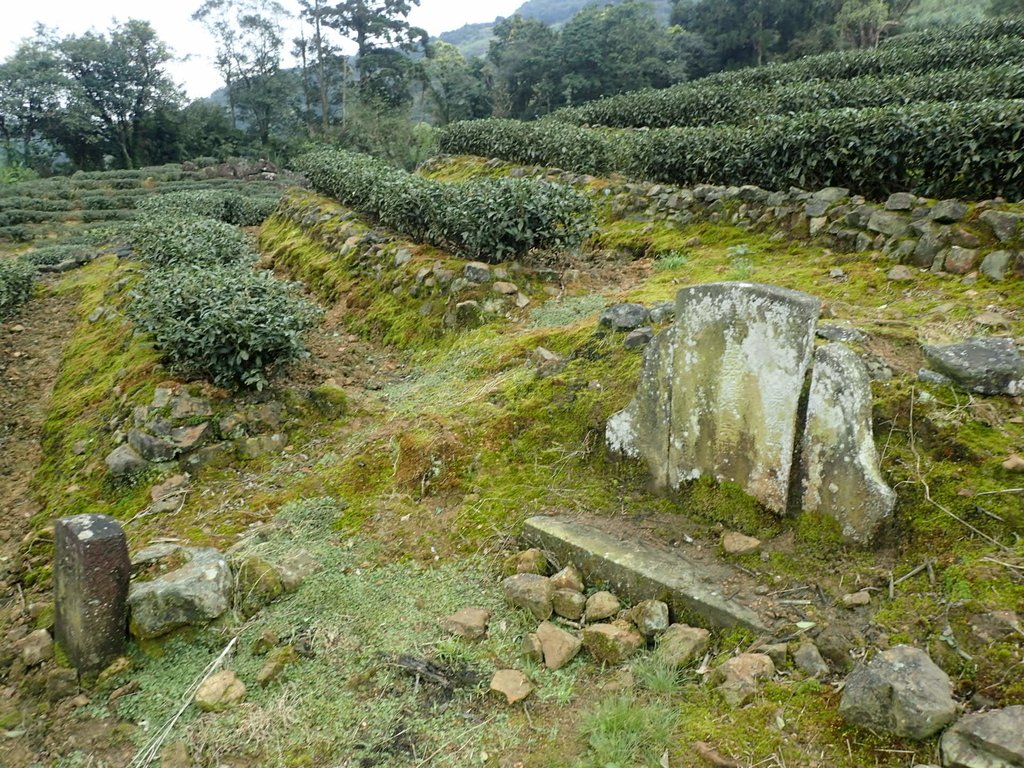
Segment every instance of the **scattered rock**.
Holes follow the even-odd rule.
[[[287,645],[282,647],[274,649],[270,654],[257,676],[257,683],[261,686],[265,686],[271,682],[279,676],[286,666],[297,661],[298,657],[293,646]]]
[[[116,478],[126,477],[143,471],[148,467],[148,463],[128,444],[122,444],[108,455],[105,460],[109,473]]]
[[[333,380],[328,380],[311,390],[309,394],[310,401],[319,414],[327,418],[336,419],[340,418],[346,414],[348,407],[348,398],[344,388],[340,386]]]
[[[734,531],[728,531],[723,534],[721,542],[725,553],[731,555],[747,555],[758,551],[762,544],[760,540]]]
[[[793,659],[797,668],[809,677],[819,679],[828,677],[830,670],[816,645],[808,639],[804,639],[793,654]]]
[[[497,281],[492,286],[492,291],[499,294],[511,296],[519,294],[519,289],[514,283],[503,281]]]
[[[851,724],[914,739],[926,739],[943,728],[955,719],[957,710],[952,695],[952,685],[948,677],[922,650],[904,645],[899,645],[878,654],[869,663],[858,665],[846,680],[838,713]]]
[[[867,334],[858,329],[835,325],[826,324],[824,325],[819,325],[816,330],[816,335],[821,338],[831,342],[854,343],[860,343],[866,341],[868,338]]]
[[[286,592],[294,592],[308,576],[318,571],[321,566],[319,561],[307,551],[301,549],[288,554],[279,565],[278,569],[282,586]]]
[[[487,625],[491,614],[488,610],[476,607],[466,607],[453,614],[441,619],[440,624],[445,631],[463,638],[469,641],[478,641],[487,636]]]
[[[727,661],[714,670],[711,679],[712,684],[717,684],[725,699],[731,706],[738,707],[749,701],[758,690],[758,682],[773,677],[775,673],[775,667],[770,657],[759,653],[743,653]]]
[[[574,621],[578,621],[583,617],[586,607],[586,597],[580,592],[569,589],[559,589],[554,592],[553,599],[553,607],[554,613],[567,619]]]
[[[913,271],[908,267],[904,265],[897,265],[892,267],[887,274],[887,279],[892,282],[904,282],[914,280],[915,276]]]
[[[1024,765],[1024,705],[1015,705],[992,711],[967,715],[961,719],[943,734],[940,744],[943,768],[1018,768]]]
[[[215,674],[202,683],[196,693],[195,702],[199,709],[208,712],[223,711],[238,704],[244,699],[246,692],[246,687],[233,671],[224,670]]]
[[[48,673],[46,679],[46,696],[49,701],[54,702],[76,695],[78,691],[78,674],[76,670],[62,667],[57,667]]]
[[[1011,263],[1013,256],[1009,251],[1001,250],[992,252],[985,256],[980,265],[980,271],[994,281],[1001,281],[1005,278],[1006,272]]]
[[[974,318],[974,322],[985,327],[996,328],[1010,328],[1012,321],[1004,315],[997,312],[987,311],[981,313]]]
[[[653,337],[653,328],[646,326],[634,330],[628,333],[624,340],[624,346],[628,349],[634,349],[643,347],[650,343]]]
[[[675,305],[671,302],[664,302],[653,307],[649,312],[650,321],[656,324],[667,322],[674,320],[676,313]]]
[[[542,622],[535,633],[541,645],[545,666],[552,670],[557,670],[564,666],[578,654],[582,644],[580,639],[566,631],[549,622]]]
[[[584,628],[582,642],[587,651],[599,662],[609,664],[618,664],[631,656],[644,645],[644,638],[632,626],[616,623],[614,624],[598,624],[590,625]]]
[[[53,641],[48,631],[44,629],[39,629],[29,634],[16,643],[21,660],[27,667],[32,667],[42,663],[52,658],[54,654],[54,646]]]
[[[478,284],[489,282],[493,279],[491,273],[491,269],[487,264],[480,262],[471,262],[466,264],[463,270],[463,276],[468,282]]]
[[[867,224],[868,230],[892,237],[902,237],[909,229],[909,219],[905,214],[881,209],[876,209],[871,215]]]
[[[842,602],[844,606],[850,608],[866,606],[870,604],[871,600],[869,591],[864,590],[843,595]]]
[[[245,618],[249,618],[284,593],[280,572],[271,564],[258,556],[250,555],[237,565],[235,576],[237,606]]]
[[[931,366],[963,388],[982,394],[1000,394],[1015,395],[1024,394],[1024,360],[1012,339],[993,337],[971,339],[962,343],[945,346],[924,346],[923,350],[926,358]]]
[[[673,624],[660,636],[655,652],[655,657],[661,662],[669,666],[679,668],[687,666],[693,661],[705,653],[709,645],[710,635],[708,630],[680,624]]]
[[[783,642],[779,643],[765,644],[758,649],[759,652],[769,656],[777,669],[784,667],[788,663],[789,655],[789,647],[788,643]]]
[[[574,565],[570,564],[551,577],[551,582],[557,590],[565,589],[583,593],[585,586],[583,578],[579,570]]]
[[[547,620],[552,615],[554,588],[548,578],[535,574],[524,573],[508,577],[502,583],[502,590],[506,600],[513,606],[528,610],[536,618],[542,621]]]
[[[614,331],[622,332],[634,330],[646,325],[650,319],[650,314],[646,307],[640,304],[630,303],[624,303],[611,306],[603,311],[599,319],[599,327],[608,328]]]
[[[1024,457],[1022,457],[1018,454],[1013,454],[1001,464],[1004,470],[1014,472],[1024,472]]]
[[[132,634],[141,639],[156,637],[182,626],[205,623],[218,617],[230,607],[233,583],[226,558],[214,549],[186,549],[182,550],[190,560],[182,567],[147,582],[132,584],[129,595],[130,621],[129,626]]]
[[[630,619],[637,627],[641,633],[646,639],[650,640],[664,633],[669,628],[669,609],[666,603],[658,600],[643,600],[630,610]]]
[[[585,611],[585,618],[588,623],[602,620],[617,615],[621,608],[621,604],[617,597],[611,593],[606,591],[599,591],[590,596],[587,600]]]
[[[520,653],[523,658],[538,663],[544,662],[543,648],[540,640],[536,633],[528,633],[523,638],[520,649]]]
[[[268,454],[281,452],[287,446],[287,438],[281,434],[262,435],[240,439],[236,445],[236,452],[240,460],[252,460]]]
[[[490,686],[491,690],[505,696],[508,704],[514,704],[527,698],[533,690],[533,686],[525,674],[517,670],[499,670],[494,674]]]
[[[963,202],[955,199],[950,199],[937,202],[931,209],[930,214],[931,220],[941,224],[950,224],[955,223],[961,220],[966,216],[968,208]]]
[[[986,645],[996,642],[1004,642],[1012,638],[1016,639],[1024,636],[1024,628],[1021,624],[1020,616],[1014,611],[990,611],[984,613],[972,615],[968,621],[972,639],[979,644]]]
[[[884,205],[885,210],[890,211],[909,211],[914,208],[917,203],[917,197],[913,194],[902,192],[898,192],[890,195]]]
[[[546,575],[549,569],[548,560],[544,553],[536,548],[531,548],[515,554],[505,560],[503,570],[504,575],[527,574]]]

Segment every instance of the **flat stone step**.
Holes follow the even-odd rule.
[[[721,586],[737,576],[733,570],[721,564],[708,565],[694,562],[674,553],[664,551],[638,541],[622,541],[590,525],[553,516],[538,516],[527,519],[522,536],[529,544],[551,553],[558,562],[564,565],[571,562],[579,568],[587,581],[607,584],[613,592],[635,603],[647,599],[658,599],[668,604],[674,621],[716,627],[745,627],[759,631],[766,631],[766,624],[754,610],[722,595]]]

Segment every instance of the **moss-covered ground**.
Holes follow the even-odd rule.
[[[599,232],[557,281],[515,276],[530,304],[490,313],[480,327],[456,330],[443,284],[416,278],[426,266],[461,273],[462,262],[442,252],[393,239],[365,240],[370,228],[328,201],[297,191],[284,205],[304,216],[278,214],[259,233],[268,265],[305,283],[328,310],[339,309],[345,330],[322,334],[321,347],[350,342],[364,358],[391,359],[387,372],[346,386],[347,406],[331,416],[305,403],[311,384],[296,374],[268,395],[289,403],[290,450],[278,456],[202,469],[189,503],[174,515],[136,520],[127,528],[134,548],[160,536],[225,546],[269,522],[273,525],[244,545],[271,559],[304,548],[322,565],[300,588],[245,622],[238,618],[131,651],[132,667],[87,693],[92,702],[67,717],[85,721],[106,716],[109,691],[135,680],[139,689],[110,708],[138,746],[152,738],[196,676],[237,636],[229,664],[250,687],[244,705],[227,713],[202,714],[190,706],[167,740],[184,742],[197,765],[524,766],[706,766],[708,748],[742,765],[906,766],[936,761],[936,743],[907,743],[848,727],[836,715],[839,694],[833,685],[806,679],[788,666],[744,708],[732,709],[694,668],[673,674],[643,654],[621,668],[600,668],[582,656],[556,673],[524,664],[517,656],[526,618],[503,605],[497,588],[501,556],[514,548],[523,519],[542,512],[577,513],[682,538],[713,552],[724,527],[764,538],[766,553],[733,559],[766,593],[812,597],[786,609],[787,630],[832,628],[847,639],[841,653],[851,662],[880,647],[906,641],[925,648],[950,673],[962,702],[980,696],[995,704],[1024,703],[1024,637],[984,641],[970,625],[977,614],[1024,608],[1024,515],[1019,476],[1001,468],[1008,454],[1024,451],[1024,421],[1019,400],[971,395],[917,383],[921,343],[994,332],[975,318],[996,311],[1007,320],[999,334],[1024,336],[1024,280],[975,283],[923,272],[908,284],[885,279],[892,262],[877,253],[837,254],[812,242],[776,238],[721,224],[676,225],[614,218],[607,209]],[[604,422],[633,397],[643,354],[596,327],[601,308],[620,301],[665,302],[683,285],[733,279],[767,282],[812,293],[824,301],[828,321],[856,326],[870,335],[858,348],[890,373],[875,381],[875,434],[884,474],[900,497],[892,523],[873,549],[846,548],[828,522],[808,516],[775,519],[734,488],[699,481],[671,497],[650,493],[643,468],[611,460],[603,448]],[[108,257],[62,279],[54,289],[79,296],[81,320],[69,344],[44,424],[45,459],[36,476],[40,528],[56,516],[99,510],[129,521],[145,506],[152,476],[130,486],[107,482],[101,460],[113,445],[104,424],[148,400],[167,372],[116,311],[131,280],[132,266]],[[438,618],[470,603],[493,610],[489,638],[477,645],[454,641],[437,628]],[[308,650],[265,687],[254,681],[265,660],[253,646],[267,630]],[[507,707],[486,690],[495,668],[525,668],[538,689],[525,706]],[[510,167],[462,158],[431,163],[432,177],[450,181],[509,172]],[[402,655],[435,662],[456,682],[449,688],[409,674],[397,660]],[[708,667],[759,640],[749,633],[715,633]],[[843,593],[869,588],[872,605],[851,612],[838,606]],[[316,375],[346,376],[343,365],[321,361]],[[560,356],[562,365],[542,369],[538,347]],[[88,759],[82,750],[69,749],[65,765]]]

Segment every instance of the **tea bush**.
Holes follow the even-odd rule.
[[[594,229],[593,206],[586,197],[568,187],[547,182],[521,179],[486,179],[463,184],[444,184],[406,173],[368,156],[343,151],[324,149],[302,156],[296,163],[315,189],[380,222],[383,226],[402,232],[416,240],[433,244],[483,260],[498,261],[522,255],[532,249],[571,248],[579,246]]]
[[[238,226],[254,226],[260,224],[273,212],[277,204],[277,198],[248,196],[234,192],[203,190],[194,191],[176,191],[158,195],[150,195],[139,201],[137,207],[140,211],[173,216],[190,216],[210,218]]]
[[[129,243],[140,257],[157,266],[166,266],[179,263],[204,264],[216,263],[225,264],[247,263],[255,260],[255,254],[246,236],[237,227],[209,218],[153,214],[142,215],[127,228]]]
[[[37,271],[34,265],[23,259],[0,258],[0,318],[8,316],[30,297]]]
[[[864,76],[842,80],[815,79],[762,89],[732,84],[707,85],[703,80],[660,90],[647,90],[628,93],[557,111],[548,119],[571,124],[610,127],[646,127],[657,128],[749,123],[761,117],[846,108],[863,108],[902,105],[924,102],[967,102],[988,99],[1024,99],[1024,66],[1017,64],[970,70],[959,69],[910,75]]]
[[[769,189],[786,189],[793,184],[808,189],[842,185],[865,195],[879,198],[900,190],[932,197],[961,197],[972,199],[1000,196],[1015,200],[1024,197],[1024,101],[1018,100],[939,104],[928,103],[861,110],[844,109],[765,118],[747,126],[723,126],[623,131],[587,129],[546,122],[527,123],[494,119],[451,124],[441,132],[440,150],[451,154],[476,154],[525,164],[554,165],[585,173],[601,174],[618,171],[634,177],[686,186],[702,183],[729,185],[753,184]]]
[[[270,272],[254,270],[246,266],[214,263],[202,264],[179,263],[173,266],[150,270],[135,289],[129,311],[138,326],[152,335],[172,366],[205,377],[220,386],[264,388],[275,371],[307,355],[301,336],[318,320],[319,313],[316,307],[300,295],[298,284],[280,281]]]

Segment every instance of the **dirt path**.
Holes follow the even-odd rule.
[[[0,548],[4,555],[15,554],[18,542],[28,528],[28,520],[37,510],[28,493],[30,483],[41,456],[40,439],[47,406],[57,375],[64,347],[77,321],[75,310],[77,297],[48,292],[26,304],[21,313],[0,325],[0,539],[3,543]]]

